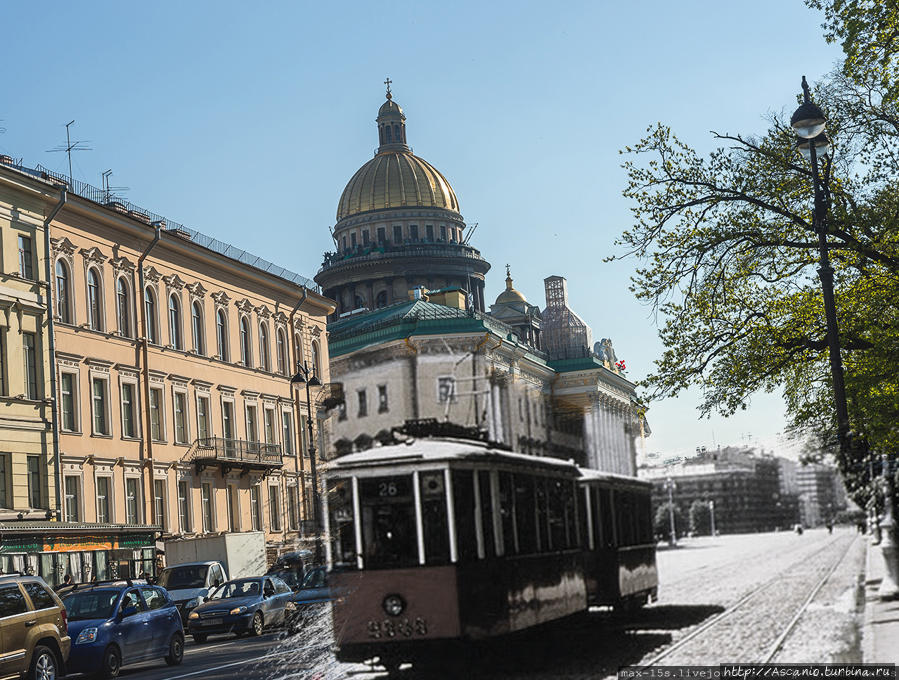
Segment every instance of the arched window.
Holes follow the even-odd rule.
[[[245,317],[240,320],[240,346],[241,360],[245,366],[250,367],[251,363],[250,333],[248,320]]]
[[[385,135],[385,140],[388,144],[392,141],[391,136],[391,129],[389,125],[384,127]]]
[[[387,306],[387,291],[382,291],[377,295],[375,304],[376,308],[382,308]]]
[[[71,304],[71,289],[68,268],[62,260],[58,260],[56,264],[56,309],[57,315],[62,323],[72,323]]]
[[[219,309],[217,313],[216,333],[217,343],[217,351],[219,359],[223,361],[229,361],[227,328],[227,320],[224,310]]]
[[[361,309],[366,306],[365,301],[360,295],[356,295],[354,301],[354,309]]]
[[[270,371],[269,352],[269,345],[266,321],[260,322],[259,331],[259,355],[261,368],[266,371]]]
[[[156,302],[155,295],[151,287],[148,286],[145,290],[145,296],[146,334],[147,341],[154,344],[158,344]]]
[[[169,337],[171,345],[176,349],[183,349],[182,340],[182,332],[181,317],[180,302],[176,294],[171,294],[169,301]]]
[[[117,314],[117,319],[119,334],[124,337],[132,337],[130,319],[130,302],[128,285],[124,277],[118,277],[116,286]]]
[[[288,363],[286,354],[287,350],[284,332],[280,327],[277,331],[276,341],[277,363],[277,369],[279,374],[283,375],[287,375],[287,367]]]
[[[205,349],[202,308],[199,301],[194,301],[192,305],[192,333],[193,349],[199,355],[205,355]]]
[[[95,330],[103,331],[102,316],[102,306],[100,277],[96,269],[92,268],[88,270],[88,319],[89,327]]]
[[[315,375],[321,379],[322,379],[320,360],[319,346],[317,341],[312,341],[312,367]]]
[[[301,335],[298,331],[294,335],[294,361],[298,364],[302,364],[304,360],[303,348]]]

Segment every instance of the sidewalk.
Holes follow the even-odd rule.
[[[863,659],[865,663],[899,663],[899,600],[881,602],[877,596],[877,592],[884,574],[884,563],[879,547],[870,544],[870,535],[863,536],[868,542],[865,577],[865,607],[863,615],[862,646]]]

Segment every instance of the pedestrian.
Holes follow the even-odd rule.
[[[826,525],[826,527],[828,531],[829,534],[832,534],[833,530],[833,524],[829,522]]]
[[[65,588],[73,585],[73,579],[71,573],[66,573],[63,580],[63,583],[58,586],[57,589]]]

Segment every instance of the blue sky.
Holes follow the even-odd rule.
[[[101,173],[111,167],[113,185],[130,187],[126,199],[308,276],[317,272],[323,251],[334,248],[329,236],[341,190],[355,170],[373,155],[377,142],[374,120],[389,75],[395,97],[407,115],[408,140],[415,152],[441,170],[454,187],[467,223],[479,225],[472,242],[493,265],[486,285],[491,301],[504,287],[503,265],[510,262],[516,285],[532,303],[543,305],[543,278],[554,273],[568,277],[571,305],[592,326],[595,338],[611,337],[633,380],[644,376],[661,350],[650,310],[635,301],[627,286],[636,261],[603,264],[617,234],[630,225],[629,203],[620,195],[626,181],[618,150],[638,140],[649,125],[663,120],[685,141],[704,151],[714,147],[708,130],[748,133],[764,131],[767,112],[793,109],[802,74],[814,81],[830,70],[841,54],[821,38],[821,17],[797,0],[766,0],[753,3],[685,2],[453,3],[157,2],[153,3],[3,4],[0,15],[5,30],[3,91],[0,97],[0,153],[66,172],[65,154],[44,153],[65,140],[65,123],[74,118],[73,139],[89,140],[92,150],[74,156],[74,177],[101,186]],[[678,399],[654,404],[648,415],[653,430],[648,449],[683,454],[700,445],[757,443],[789,454],[790,446],[782,441],[783,405],[779,395],[759,395],[739,418],[697,420],[698,394],[688,393]]]

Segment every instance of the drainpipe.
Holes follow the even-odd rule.
[[[56,475],[55,486],[55,506],[57,521],[62,520],[62,470],[59,445],[59,430],[56,376],[56,359],[53,287],[50,244],[50,224],[67,202],[67,187],[61,187],[59,201],[45,220],[43,224],[44,234],[44,253],[45,275],[47,288],[46,301],[48,324],[48,342],[50,373],[50,380],[51,432]]]
[[[143,436],[146,447],[146,452],[142,457],[142,462],[146,460],[152,461],[152,443],[150,401],[147,319],[145,300],[145,281],[143,263],[146,258],[159,241],[161,237],[162,222],[156,222],[152,224],[155,229],[154,237],[138,259],[137,264],[139,288],[135,295],[135,301],[141,311],[142,338],[140,340],[142,351],[138,353],[138,359],[142,358],[142,372],[144,379],[144,409],[146,416],[146,421]],[[147,483],[146,476],[142,470],[141,478],[144,489],[145,509],[148,502],[153,525],[157,523],[155,502],[151,500],[149,492],[153,486]],[[157,318],[159,307],[159,301],[157,297]],[[152,471],[149,476],[152,480]]]

